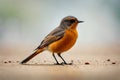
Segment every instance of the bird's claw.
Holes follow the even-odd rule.
[[[74,63],[67,63],[64,62],[60,63],[55,63],[55,65],[72,65]]]
[[[72,65],[74,63],[63,63],[66,65]]]

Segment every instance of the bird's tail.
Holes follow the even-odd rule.
[[[27,62],[38,54],[44,51],[43,47],[42,49],[39,49],[37,50],[32,54],[22,61],[21,64],[23,64]]]

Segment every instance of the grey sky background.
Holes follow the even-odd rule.
[[[118,0],[59,0],[61,1],[55,0],[0,0],[0,43],[4,44],[5,43],[9,43],[13,44],[18,43],[22,43],[39,44],[44,37],[52,30],[59,25],[60,22],[63,17],[70,15],[72,15],[76,17],[80,20],[86,21],[83,23],[78,25],[78,30],[79,34],[78,43],[83,44],[88,44],[86,45],[95,44],[109,44],[120,43],[120,1]]]

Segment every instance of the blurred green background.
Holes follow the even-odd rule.
[[[37,47],[45,36],[52,30],[59,25],[60,22],[63,17],[70,15],[74,16],[81,20],[86,21],[82,24],[79,24],[78,27],[79,37],[75,48],[73,49],[77,48],[79,49],[81,45],[88,45],[88,47],[92,45],[98,45],[96,46],[103,45],[115,45],[115,47],[120,47],[120,0],[0,0],[0,45],[1,43],[0,49],[2,54],[7,52],[4,51],[8,50],[10,53],[9,48],[12,52],[16,49],[14,48],[19,48],[20,50],[16,51],[17,52],[21,51],[22,49],[20,49],[20,46],[24,46],[23,49],[27,44],[27,46],[32,47],[25,50],[33,49],[31,51]],[[14,49],[11,50],[11,45]]]

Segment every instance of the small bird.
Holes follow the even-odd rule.
[[[21,64],[23,64],[27,62],[35,56],[40,53],[46,50],[50,51],[51,53],[52,51],[52,54],[55,60],[57,65],[59,65],[62,63],[59,63],[55,55],[56,52],[58,56],[63,60],[62,64],[69,64],[67,63],[66,62],[61,55],[61,53],[62,53],[69,50],[75,43],[78,37],[78,33],[76,29],[79,22],[80,23],[85,22],[83,21],[79,21],[76,17],[72,16],[68,16],[64,18],[63,18],[59,26],[56,28],[45,37],[41,43],[35,50],[35,52],[22,61]]]

